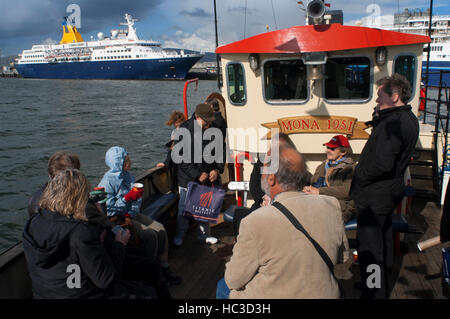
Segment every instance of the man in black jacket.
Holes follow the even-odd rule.
[[[378,91],[377,105],[372,120],[366,124],[373,126],[372,132],[362,152],[354,174],[350,194],[355,203],[358,215],[357,228],[358,254],[364,290],[362,298],[389,298],[388,276],[393,264],[393,237],[391,215],[404,196],[404,173],[409,163],[418,138],[419,130],[418,120],[407,104],[411,96],[410,84],[406,78],[398,74],[377,81]]]
[[[223,147],[223,138],[221,132],[218,128],[211,128],[211,131],[207,130],[216,119],[211,105],[207,104],[199,104],[191,118],[186,121],[182,124],[177,132],[180,136],[175,136],[175,144],[172,150],[172,159],[177,165],[177,181],[179,188],[180,199],[179,199],[176,231],[176,235],[174,239],[174,243],[177,247],[182,245],[190,220],[183,216],[184,204],[186,197],[188,182],[195,181],[204,184],[212,184],[217,186],[221,186],[220,176],[223,172],[225,163],[225,151]],[[209,223],[199,222],[199,239],[208,244],[213,244],[217,242],[216,238],[210,236],[210,228]],[[212,142],[208,141],[210,131],[214,137]],[[213,149],[209,148],[210,142],[217,146]],[[211,158],[207,159],[208,150],[211,150]]]

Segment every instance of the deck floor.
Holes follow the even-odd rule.
[[[424,240],[438,235],[441,215],[441,208],[434,203],[421,198],[414,198],[411,212],[408,218],[409,223],[418,226],[425,234],[402,234],[402,255],[395,257],[395,265],[390,299],[445,299],[442,289],[441,280],[442,257],[441,248],[448,247],[448,243],[439,245],[431,248],[422,253],[418,251],[416,244],[418,240]],[[184,242],[180,248],[172,249],[169,255],[171,267],[175,272],[183,277],[182,285],[169,287],[172,297],[178,299],[208,299],[215,298],[215,290],[217,282],[224,274],[225,264],[231,256],[234,243],[231,224],[222,223],[212,228],[212,235],[220,239],[219,243],[210,246],[198,242],[196,238],[197,234],[195,224],[191,226]],[[359,298],[361,293],[360,288],[359,266],[350,259],[344,264],[336,266],[336,276],[342,281],[345,291],[345,297],[350,299]],[[355,232],[348,232],[350,247],[354,249],[355,239]],[[169,230],[169,238],[171,234]]]

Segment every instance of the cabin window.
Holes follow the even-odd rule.
[[[394,73],[396,73],[400,74],[404,76],[409,80],[411,88],[414,88],[414,81],[416,73],[416,60],[415,56],[411,55],[401,55],[397,57],[396,57],[394,61]]]
[[[331,100],[367,100],[370,96],[370,86],[371,78],[370,74],[371,64],[369,58],[365,57],[337,57],[335,58],[328,58],[325,67],[325,76],[326,76],[324,88],[325,94],[325,98]]]
[[[229,63],[227,66],[228,91],[229,98],[232,104],[239,105],[244,105],[246,102],[246,95],[245,76],[243,67],[241,63]]]
[[[291,60],[270,60],[264,63],[264,95],[266,100],[270,102],[280,102],[294,100],[307,100],[307,90],[306,67],[301,59],[293,59]]]

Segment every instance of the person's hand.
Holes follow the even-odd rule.
[[[142,197],[143,189],[144,188],[139,189],[133,188],[124,196],[125,201],[129,202],[130,201],[135,201],[140,198]]]
[[[217,179],[219,175],[218,171],[216,170],[212,170],[209,175],[209,179],[211,183],[212,183],[217,180]]]
[[[319,189],[312,186],[309,186],[309,189],[306,191],[304,190],[305,193],[310,194],[319,194]]]
[[[133,226],[133,222],[131,216],[127,215],[125,215],[124,220],[124,224],[120,225],[125,228],[130,228],[130,230]]]
[[[117,233],[115,237],[115,241],[122,243],[125,247],[128,243],[128,241],[130,237],[130,231],[127,229],[122,229]]]
[[[208,174],[204,172],[200,175],[199,180],[200,181],[198,182],[203,183],[207,180],[205,179],[208,179]]]
[[[156,167],[163,167],[166,165],[164,163],[160,162],[156,164]]]
[[[269,206],[271,202],[271,198],[266,194],[262,197],[263,200],[261,204],[261,206]]]
[[[307,193],[310,191],[311,186],[304,186],[302,192]]]

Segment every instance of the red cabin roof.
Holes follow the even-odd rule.
[[[329,25],[314,25],[296,26],[285,29],[264,33],[219,47],[215,50],[217,54],[231,53],[296,53],[311,52],[334,51],[373,47],[416,44],[430,42],[430,38],[426,36],[417,35],[364,27],[352,26],[346,26],[339,24],[333,24]]]

